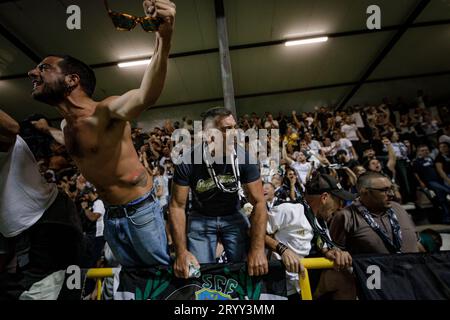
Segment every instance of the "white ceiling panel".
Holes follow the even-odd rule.
[[[14,74],[24,74],[34,66],[34,62],[2,36],[0,34],[0,77],[2,76]]]
[[[443,20],[450,19],[450,1],[448,0],[432,0],[430,4],[429,4],[415,22],[421,22],[430,21]]]
[[[222,91],[220,79],[220,72],[218,58],[218,54],[208,54],[210,55],[195,56],[172,59],[169,62],[165,86],[161,96],[156,104],[160,105],[214,98],[222,96]],[[126,68],[111,67],[96,69],[97,83],[96,97],[100,99],[112,95],[121,94],[129,90],[139,87],[145,70],[145,66],[136,66],[138,67]]]
[[[375,57],[380,47],[393,35],[389,32],[368,35],[329,39],[329,42],[301,46],[287,47],[283,45],[235,51],[232,52],[233,78],[234,76],[236,95],[280,90],[309,87],[355,81],[361,76],[362,72]]]
[[[450,70],[450,24],[443,26],[439,26],[419,28],[413,28],[406,32],[400,40],[375,71],[370,78],[373,79],[398,76],[410,75]]]
[[[44,55],[50,53],[68,53],[90,64],[94,64],[152,55],[154,48],[154,35],[143,31],[139,24],[131,31],[116,31],[103,5],[103,1],[81,0],[43,0],[37,1],[21,0],[19,1],[0,4],[0,21],[20,39],[39,55]],[[205,0],[184,0],[177,2],[177,26],[173,41],[172,52],[182,52],[217,47],[217,35],[215,29],[214,6],[213,2]],[[138,16],[143,16],[142,1],[109,0],[110,7],[115,11],[124,12]],[[66,21],[69,16],[66,12],[67,6],[77,4],[81,10],[81,30],[69,30],[66,26]]]
[[[382,97],[389,97],[391,102],[395,102],[398,97],[403,97],[405,102],[413,103],[414,99],[417,95],[417,90],[421,89],[434,101],[450,101],[450,92],[448,89],[450,86],[450,75],[434,77],[428,77],[413,79],[395,81],[391,81],[374,83],[370,83],[363,85],[356,95],[349,101],[349,105],[358,104],[363,104],[367,103],[374,104],[381,103]]]
[[[297,37],[366,30],[367,6],[374,4],[380,5],[382,26],[401,25],[420,1],[416,0],[314,0],[224,0],[230,46],[243,45],[244,49],[230,51],[235,91],[238,96],[272,92],[286,92],[285,94],[267,95],[237,100],[238,113],[255,108],[287,108],[293,105],[303,108],[310,108],[318,104],[334,104],[353,88],[348,84],[357,82],[393,36],[395,31],[378,32],[332,38],[326,43],[294,47],[280,45],[251,48],[251,44]],[[115,30],[101,0],[0,0],[0,24],[39,56],[51,53],[68,53],[90,64],[97,64],[151,56],[154,46],[154,35],[144,32],[139,25],[131,32],[120,32]],[[370,79],[436,72],[450,70],[450,25],[409,29],[376,69]],[[174,109],[189,113],[190,108],[202,108],[211,104],[198,104],[194,102],[223,97],[218,52],[170,58],[166,83],[157,106],[186,103],[190,105]],[[181,53],[218,48],[214,0],[174,0],[177,6],[176,26],[170,53]],[[0,105],[21,118],[37,111],[53,116],[57,115],[54,109],[35,102],[29,97],[30,84],[28,79],[0,81]],[[145,67],[123,69],[114,66],[94,69],[99,79],[95,99],[123,93],[140,85]],[[5,38],[0,35],[0,77],[25,73],[35,65],[28,57]],[[450,19],[449,0],[432,0],[416,21],[431,21]],[[142,1],[108,0],[112,9],[142,16]],[[81,8],[81,30],[68,30],[66,8],[73,3]],[[437,93],[448,89],[447,77],[437,77],[431,82]],[[397,85],[393,86],[372,86],[376,93],[396,95]],[[343,86],[326,89],[286,93],[299,88],[314,88],[339,83]],[[402,80],[405,88],[416,87],[418,79]],[[370,94],[364,87],[357,93],[358,100],[363,93],[372,99],[377,94]],[[155,116],[163,116],[165,112],[157,112]]]
[[[399,25],[404,21],[408,14],[417,4],[418,0],[398,0],[394,1],[388,0],[379,1],[361,0],[317,0],[313,1],[301,0],[231,0],[225,2],[225,6],[228,23],[230,42],[233,45],[282,39],[357,30],[365,30],[367,17],[366,11],[368,6],[375,4],[379,5],[382,13],[382,26]]]
[[[273,95],[242,99],[237,99],[237,107],[239,115],[248,114],[254,112],[262,114],[266,111],[271,111],[275,114],[282,112],[289,115],[294,109],[298,112],[305,112],[314,111],[315,106],[332,106],[338,103],[340,98],[350,89],[350,87],[344,86],[340,87],[302,92],[296,92],[287,94]]]

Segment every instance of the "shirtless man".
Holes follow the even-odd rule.
[[[131,139],[131,129],[129,121],[136,118],[146,109],[155,103],[161,94],[164,85],[176,11],[175,4],[168,0],[145,0],[143,4],[145,15],[162,18],[163,22],[156,33],[155,49],[152,60],[145,73],[140,88],[129,91],[120,96],[112,96],[100,101],[95,101],[91,98],[95,88],[95,76],[93,71],[83,62],[68,56],[48,56],[34,69],[27,73],[33,82],[32,97],[37,100],[55,106],[63,116],[62,132],[49,127],[41,121],[35,125],[52,135],[56,140],[65,144],[69,153],[86,179],[94,184],[106,207],[104,236],[118,261],[124,266],[144,266],[170,263],[167,247],[165,230],[160,207],[154,196],[153,187],[153,179],[139,161]]]

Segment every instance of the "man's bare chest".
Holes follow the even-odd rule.
[[[76,125],[72,126],[66,125],[63,130],[64,134],[65,142],[67,150],[71,156],[81,158],[85,157],[89,155],[95,155],[99,153],[101,140],[100,138],[102,135],[99,129],[92,125]]]

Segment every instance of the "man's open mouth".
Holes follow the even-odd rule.
[[[39,86],[42,84],[43,84],[43,82],[39,80],[33,80],[32,82],[33,90],[34,90]]]

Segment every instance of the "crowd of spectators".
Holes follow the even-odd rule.
[[[413,104],[406,104],[400,97],[395,104],[384,98],[381,105],[358,105],[334,111],[326,107],[316,107],[314,112],[309,112],[285,114],[281,112],[275,115],[269,112],[246,114],[238,119],[238,128],[243,129],[279,129],[281,155],[278,159],[268,158],[259,162],[262,180],[273,185],[276,197],[283,200],[292,200],[301,197],[308,179],[316,172],[329,174],[337,179],[345,190],[356,193],[357,178],[366,171],[380,172],[388,176],[395,188],[394,199],[409,209],[421,209],[427,202],[434,214],[427,217],[433,223],[450,223],[450,156],[449,152],[450,136],[450,110],[447,106],[431,107],[426,97],[420,92]],[[27,142],[34,154],[47,181],[55,183],[75,202],[83,220],[84,231],[91,244],[86,259],[90,267],[97,265],[104,242],[102,235],[102,220],[104,208],[93,187],[79,172],[63,146],[35,128],[34,123],[43,117],[35,115],[21,122],[21,135]],[[184,118],[178,121],[165,120],[163,126],[147,130],[140,128],[132,128],[132,138],[140,160],[153,175],[156,193],[167,218],[167,210],[174,168],[171,153],[174,143],[171,138],[173,131],[181,128],[193,132],[193,119]]]

